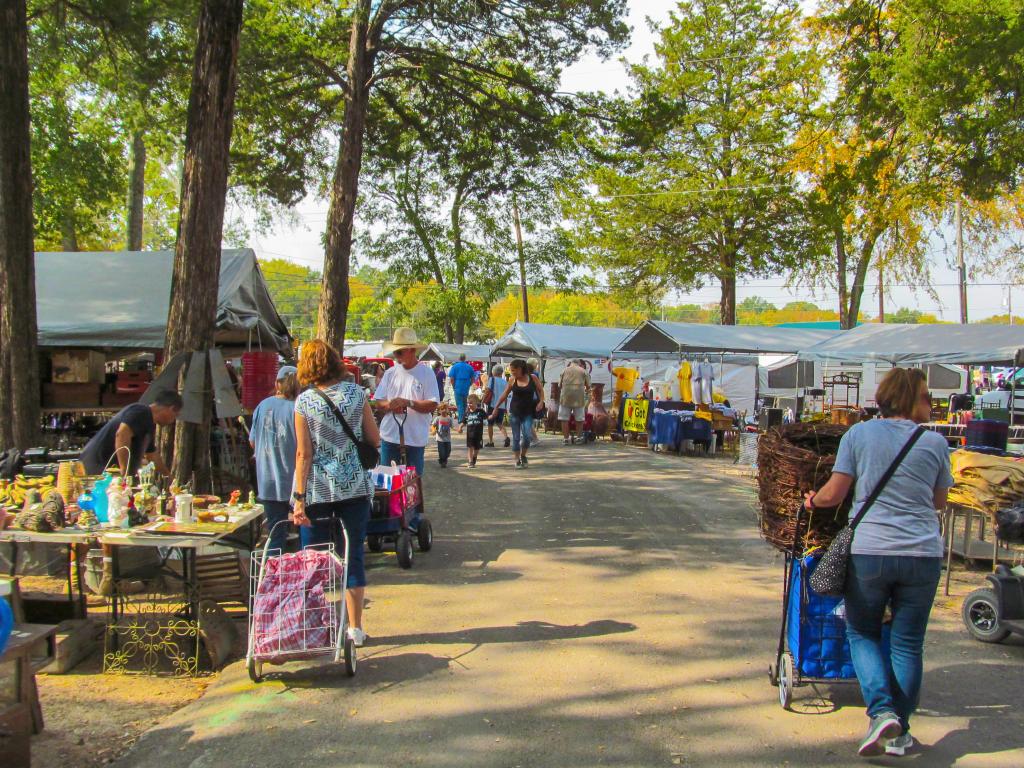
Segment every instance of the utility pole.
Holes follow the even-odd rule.
[[[878,287],[879,309],[879,323],[885,323],[885,312],[884,289],[884,266],[879,262],[878,275]]]
[[[966,273],[966,269],[964,260],[963,243],[963,228],[961,204],[959,200],[955,204],[955,216],[956,238],[957,257],[959,288],[960,310],[960,320],[961,324],[968,324]]]
[[[525,258],[522,237],[520,216],[517,202],[514,194],[512,200],[513,217],[516,239],[520,278],[521,298],[523,317],[523,321],[527,323],[530,322],[526,279]]]

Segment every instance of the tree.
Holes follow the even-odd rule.
[[[1020,182],[1024,159],[1024,104],[1019,95],[1024,74],[1024,17],[1019,0],[907,0],[887,4],[899,42],[892,50],[892,75],[886,87],[905,114],[911,127],[922,141],[940,140],[942,171],[948,171],[967,195],[981,199],[1013,189]]]
[[[175,251],[165,353],[168,360],[179,352],[208,351],[213,345],[220,270],[222,234],[228,175],[228,155],[232,129],[239,34],[242,22],[243,0],[203,0],[200,15],[187,123],[178,234]],[[209,424],[212,418],[212,393],[205,401],[202,421],[198,424],[178,422],[174,448],[174,474],[182,484],[194,477],[197,491],[210,486]],[[206,392],[213,393],[208,374]]]
[[[260,259],[260,267],[277,310],[288,326],[293,336],[299,339],[313,339],[319,298],[320,273],[310,268],[279,258],[266,260]]]
[[[827,0],[810,26],[822,68],[821,81],[835,83],[832,97],[821,102],[796,139],[794,166],[809,179],[808,211],[823,241],[831,241],[831,248],[819,251],[819,258],[802,263],[801,269],[811,282],[833,284],[838,290],[841,327],[852,328],[858,320],[869,269],[884,269],[890,277],[927,286],[929,275],[926,247],[929,229],[941,216],[941,204],[948,194],[946,181],[934,172],[934,146],[920,141],[908,131],[905,115],[885,89],[892,69],[889,53],[898,43],[885,2]]]
[[[802,258],[810,245],[794,177],[788,166],[788,149],[807,101],[802,85],[809,75],[795,35],[799,16],[796,0],[782,0],[764,5],[758,0],[683,0],[656,47],[660,67],[634,66],[633,76],[638,95],[634,100],[617,104],[615,127],[601,141],[600,154],[579,188],[596,187],[597,195],[570,195],[567,212],[575,218],[577,237],[585,255],[609,270],[617,286],[689,289],[712,277],[721,284],[721,323],[736,323],[736,278],[764,274]]]
[[[745,312],[751,314],[759,314],[770,311],[776,310],[775,306],[762,297],[751,296],[741,301],[736,309],[740,312]]]
[[[26,448],[34,444],[39,428],[39,392],[32,205],[32,173],[30,151],[29,82],[26,6],[24,0],[9,0],[0,5],[0,86],[0,238],[0,450],[10,447]]]

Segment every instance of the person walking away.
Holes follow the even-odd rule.
[[[509,412],[512,435],[512,446],[515,456],[517,470],[528,467],[527,454],[531,441],[534,416],[544,408],[543,390],[538,379],[528,371],[527,364],[523,359],[516,359],[510,365],[511,377],[498,397],[499,403],[509,396]],[[489,420],[493,422],[496,416],[492,415]]]
[[[370,514],[373,489],[369,474],[361,465],[356,446],[339,419],[343,419],[357,440],[378,446],[381,438],[368,400],[361,386],[343,380],[345,373],[338,351],[319,339],[303,345],[298,367],[298,381],[309,388],[299,395],[295,403],[295,427],[296,449],[292,521],[299,526],[303,546],[334,541],[340,551],[342,544],[338,526],[343,526],[349,542],[346,606],[349,622],[348,634],[356,646],[362,646],[366,638],[362,618],[366,581],[364,561],[364,541]]]
[[[437,415],[433,419],[432,426],[434,427],[438,453],[438,461],[441,467],[446,467],[452,450],[451,439],[452,420],[449,412],[449,408],[447,404],[442,402],[438,407]]]
[[[441,361],[434,361],[433,369],[437,382],[439,397],[439,402],[445,402],[445,383],[447,376]]]
[[[488,420],[488,440],[484,447],[494,447],[494,428],[496,423],[504,439],[503,447],[508,448],[510,444],[510,439],[504,423],[507,410],[508,398],[498,403],[498,395],[505,388],[506,382],[503,367],[499,364],[495,364],[491,370],[491,374],[488,380],[487,385],[489,396],[486,403],[489,416],[494,415],[494,420]]]
[[[300,391],[296,366],[281,366],[277,374],[274,395],[261,401],[253,411],[250,444],[254,452],[257,483],[257,496],[264,509],[264,516],[269,538],[269,549],[284,552],[287,543],[288,525],[277,525],[290,517],[296,452],[294,405]]]
[[[459,354],[459,360],[449,369],[448,376],[452,386],[457,409],[457,419],[461,423],[465,414],[468,395],[476,375],[476,371],[467,363],[465,354]]]
[[[585,416],[585,406],[590,386],[590,378],[580,360],[571,360],[560,376],[560,392],[558,416],[561,423],[564,445],[570,445],[570,420],[575,418],[575,432],[572,442],[582,442],[580,434],[583,428]]]
[[[169,477],[170,472],[155,446],[156,426],[173,426],[183,406],[182,397],[173,391],[165,390],[157,394],[152,404],[133,403],[122,409],[93,436],[82,451],[80,458],[88,475],[100,475],[114,459],[122,476],[132,477],[142,464],[143,460],[152,461],[163,476]]]
[[[464,420],[459,427],[460,434],[465,429],[467,437],[467,458],[469,467],[475,467],[479,452],[483,445],[484,426],[488,421],[487,413],[481,406],[481,401],[479,396],[475,394],[470,394],[467,400],[467,409]]]
[[[415,468],[419,476],[423,477],[425,448],[429,440],[429,429],[432,416],[440,401],[436,378],[430,368],[418,360],[418,356],[426,346],[420,343],[414,330],[407,327],[396,328],[392,341],[384,345],[384,353],[394,356],[396,364],[387,370],[376,392],[375,405],[385,412],[379,425],[382,440],[381,463],[388,467],[391,463],[402,464],[400,444],[403,437],[406,448],[407,464]]]
[[[930,419],[931,398],[923,370],[894,368],[885,375],[875,396],[883,418],[857,424],[842,437],[831,478],[817,493],[811,492],[805,497],[809,509],[839,505],[853,486],[855,498],[850,520],[876,488],[902,449],[916,439],[854,531],[844,596],[847,626],[852,658],[870,719],[867,732],[858,749],[859,755],[904,754],[913,744],[910,720],[918,705],[923,673],[924,638],[940,575],[943,547],[937,511],[945,508],[948,491],[953,482],[946,439],[918,426]],[[883,617],[887,606],[892,610],[888,650],[882,640]]]

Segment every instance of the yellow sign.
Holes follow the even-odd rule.
[[[625,399],[623,402],[623,430],[633,432],[646,432],[649,412],[650,401],[641,398],[639,399]]]

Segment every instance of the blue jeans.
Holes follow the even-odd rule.
[[[450,456],[452,449],[452,443],[449,441],[441,441],[437,441],[437,446],[439,463],[443,465],[446,464]]]
[[[464,391],[466,392],[455,391],[454,394],[457,410],[457,415],[458,421],[460,424],[467,409],[467,402],[469,390]]]
[[[512,448],[514,453],[526,452],[530,445],[534,418],[532,413],[526,416],[518,416],[510,411],[509,416],[512,434]]]
[[[850,557],[845,594],[847,628],[852,658],[869,717],[891,711],[898,716],[905,732],[909,730],[909,721],[918,704],[923,674],[923,645],[929,617],[940,576],[942,558],[893,555],[854,555]],[[889,654],[884,654],[882,640],[883,615],[887,605],[891,606],[892,616]]]
[[[402,462],[401,457],[400,444],[382,441],[380,463],[385,466],[389,466],[393,462],[400,465]],[[422,477],[424,472],[425,451],[425,447],[416,447],[406,446],[407,461],[407,465],[415,468],[419,476]]]
[[[284,553],[290,525],[286,524],[277,525],[279,522],[287,520],[291,512],[290,503],[286,501],[259,500],[264,508],[264,516],[269,539],[269,549]]]
[[[338,528],[339,523],[343,525],[349,540],[349,556],[347,586],[350,588],[367,586],[364,562],[364,545],[371,507],[371,497],[359,497],[343,501],[311,505],[305,510],[313,526],[300,526],[300,539],[303,547],[316,544],[334,543],[339,557],[343,555],[343,539]]]

